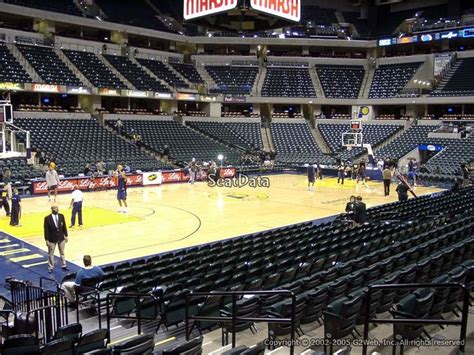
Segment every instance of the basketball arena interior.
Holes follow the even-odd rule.
[[[61,354],[197,354],[416,355],[474,354],[474,185],[474,0],[0,0],[0,353],[4,355]]]

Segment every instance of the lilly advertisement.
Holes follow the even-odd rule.
[[[81,177],[61,179],[60,183],[58,187],[58,192],[69,192],[73,191],[75,185],[78,185],[80,190],[86,191],[103,190],[116,187],[116,180],[111,176],[101,176],[99,177]],[[45,180],[37,180],[32,182],[32,194],[46,194],[48,191],[48,187]],[[127,186],[143,186],[143,178],[142,174],[132,174],[127,176]]]
[[[164,183],[168,183],[185,182],[189,180],[189,175],[186,174],[184,170],[176,170],[172,171],[167,171],[149,172],[138,174],[131,174],[127,175],[127,186],[145,186],[160,185]],[[60,183],[58,187],[58,192],[63,193],[73,191],[75,185],[78,185],[80,190],[86,191],[90,191],[112,189],[116,187],[116,179],[112,176],[101,176],[97,177],[83,177],[67,178],[61,179]],[[32,194],[46,194],[48,190],[47,182],[43,179],[32,181]],[[236,174],[236,170],[233,166],[220,169],[220,178],[233,178]],[[203,170],[197,175],[197,180],[206,180],[207,176],[207,172]]]

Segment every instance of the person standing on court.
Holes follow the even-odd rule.
[[[52,163],[49,164],[48,169],[45,176],[48,190],[48,200],[50,203],[51,199],[51,192],[55,193],[54,194],[54,202],[56,202],[57,193],[60,182],[59,176],[56,170],[55,171],[56,164],[52,162]]]
[[[74,228],[76,219],[76,215],[78,216],[78,220],[79,226],[81,229],[83,225],[82,212],[83,196],[83,192],[80,190],[78,185],[75,185],[72,194],[72,200],[71,198],[70,208],[72,208],[71,224],[69,228]]]
[[[10,225],[13,226],[20,226],[21,204],[21,197],[17,189],[14,189],[11,201],[12,202],[11,211]]]
[[[366,165],[365,161],[361,160],[359,163],[358,168],[356,181],[358,184],[361,180],[364,185],[366,182]]]
[[[306,164],[307,169],[308,187],[308,191],[314,191],[314,187],[315,183],[316,175],[315,165],[311,164]]]
[[[4,207],[5,211],[7,217],[10,216],[10,207],[9,200],[11,200],[12,195],[12,191],[11,184],[7,182],[1,191],[1,203],[0,207]]]
[[[338,185],[341,181],[341,185],[345,184],[344,183],[345,175],[345,167],[343,162],[341,161],[340,165],[338,169],[338,176],[337,183]]]
[[[53,205],[51,208],[51,214],[45,217],[44,222],[44,236],[48,250],[48,272],[52,274],[55,263],[54,255],[56,247],[57,246],[59,250],[62,270],[67,270],[67,266],[65,256],[65,245],[68,240],[68,233],[64,215],[59,213],[59,209],[57,205]]]
[[[189,177],[190,175],[189,183],[194,184],[194,183],[196,179],[198,170],[198,166],[195,158],[192,158],[191,162],[189,164]]]
[[[389,167],[388,165],[382,170],[384,189],[384,196],[389,196],[390,194],[390,188],[392,176],[392,172]]]
[[[127,190],[126,192],[127,184],[127,177],[122,165],[118,165],[116,173],[117,177],[117,198],[120,208],[118,212],[124,213],[128,213],[127,208],[128,208],[127,201]]]
[[[322,169],[319,163],[318,162],[316,169],[316,177],[317,179],[321,180],[323,179],[322,170]]]
[[[416,186],[417,166],[418,166],[417,162],[415,158],[411,158],[408,163],[408,178],[413,181],[413,186]]]

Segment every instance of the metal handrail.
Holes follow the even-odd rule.
[[[56,314],[59,314],[60,310],[56,305],[46,305],[48,306],[39,307],[28,311],[26,315],[26,333],[29,334],[29,321],[32,314],[34,317],[35,327],[34,332],[38,340],[42,340],[45,343],[49,342],[52,338],[55,332],[61,325],[60,316],[56,316],[56,325],[52,321],[55,317],[49,317],[52,312],[56,311]],[[44,319],[39,322],[39,318],[44,318]],[[43,337],[40,339],[40,335]],[[54,332],[51,331],[54,329]]]
[[[367,355],[368,348],[369,326],[370,323],[377,324],[409,324],[429,325],[433,324],[444,325],[456,325],[461,326],[459,347],[460,353],[464,353],[466,338],[470,299],[470,293],[469,289],[466,285],[459,283],[408,283],[406,284],[389,284],[368,286],[367,299],[366,303],[364,328],[363,337],[363,346],[362,355]],[[463,304],[461,320],[457,321],[452,321],[440,319],[386,319],[370,318],[370,312],[371,298],[373,290],[402,289],[417,289],[420,288],[461,288],[463,292]]]
[[[106,297],[106,316],[108,336],[108,343],[111,339],[110,324],[111,319],[127,319],[137,321],[137,332],[140,336],[142,325],[142,320],[155,320],[150,318],[145,318],[141,316],[141,305],[140,300],[147,298],[156,301],[160,299],[150,294],[136,293],[109,293]],[[136,309],[134,316],[126,315],[120,315],[114,314],[110,312],[110,306],[113,300],[121,299],[119,298],[131,298],[135,299],[135,303]]]
[[[40,277],[40,286],[35,286],[28,282],[14,279],[8,281],[10,282],[12,291],[12,307],[14,311],[32,312],[43,307],[52,306],[56,308],[56,312],[55,315],[57,324],[68,324],[67,300],[63,295],[58,283],[54,280],[46,277]],[[52,282],[55,286],[56,290],[49,290],[45,289],[43,284],[45,281]]]
[[[189,293],[186,295],[185,316],[185,330],[186,340],[190,339],[189,323],[190,320],[197,321],[209,321],[207,320],[222,322],[231,322],[232,344],[232,348],[236,348],[236,336],[235,327],[237,321],[244,322],[256,322],[279,323],[291,323],[290,348],[290,355],[294,355],[295,334],[296,330],[295,324],[296,302],[296,296],[292,291],[286,290],[269,290],[267,291],[221,291],[201,292]],[[245,295],[250,295],[254,296],[261,295],[287,295],[291,297],[292,301],[292,314],[291,318],[252,317],[236,317],[237,301],[237,296],[243,296]],[[228,296],[232,296],[232,312],[230,317],[222,317],[190,316],[189,314],[190,298],[205,297],[208,296],[219,296],[223,297]]]

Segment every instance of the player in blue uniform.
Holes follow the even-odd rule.
[[[338,176],[337,183],[338,185],[341,181],[341,185],[345,184],[344,183],[345,175],[345,166],[343,161],[342,160],[338,168]]]
[[[366,180],[366,165],[365,161],[360,161],[359,163],[357,177],[357,183],[359,183],[359,181],[362,181],[365,186]]]
[[[12,204],[11,208],[10,225],[13,226],[20,226],[19,221],[20,223],[21,207],[21,197],[19,194],[17,189],[14,189],[13,194],[11,200],[11,204]]]
[[[306,164],[307,169],[308,185],[308,190],[310,191],[314,191],[314,187],[316,175],[316,172],[315,165],[311,164]]]
[[[411,181],[414,187],[415,185],[416,187],[417,168],[417,163],[416,159],[413,158],[409,160],[408,165],[408,177]]]
[[[128,212],[127,207],[128,209],[127,202],[127,177],[122,165],[118,165],[117,168],[116,175],[117,173],[117,199],[120,207],[119,212],[123,213],[127,213]]]

